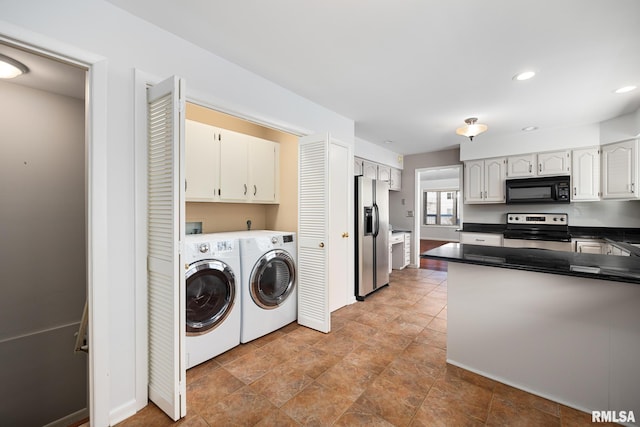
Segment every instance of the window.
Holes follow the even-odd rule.
[[[440,225],[453,226],[459,224],[459,191],[454,190],[448,191],[423,191],[423,225]]]

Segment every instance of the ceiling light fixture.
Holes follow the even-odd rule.
[[[478,119],[476,118],[466,118],[465,121],[466,125],[456,129],[456,134],[468,137],[472,142],[474,137],[484,132],[488,129],[487,125],[476,123]]]
[[[627,86],[619,88],[614,91],[614,93],[619,94],[631,92],[637,88],[637,86],[631,85],[629,86]]]
[[[0,78],[7,79],[13,78],[28,72],[30,70],[25,65],[7,56],[0,54]]]
[[[513,80],[522,81],[530,79],[535,76],[536,73],[533,71],[527,71],[516,74],[513,78]]]

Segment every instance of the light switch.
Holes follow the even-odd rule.
[[[414,215],[413,211],[409,210],[411,211],[407,211],[407,217],[413,217]]]

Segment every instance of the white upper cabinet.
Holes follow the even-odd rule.
[[[194,202],[226,202],[277,203],[279,192],[279,144],[271,141],[228,130],[220,130],[202,123],[187,120],[185,132],[186,148],[185,147],[186,200]]]
[[[638,199],[638,193],[636,187],[638,176],[638,140],[630,140],[601,146],[602,164],[602,197],[605,199]]]
[[[473,161],[468,161],[464,163],[464,199],[465,203],[505,203],[506,157],[495,158]]]
[[[521,155],[511,156],[507,158],[507,177],[512,178],[540,176],[561,175],[566,175],[570,174],[571,168],[571,153],[567,150],[562,151],[541,153],[533,153]]]
[[[362,175],[368,178],[373,179],[377,179],[378,175],[378,166],[376,163],[365,160],[363,160],[363,171]]]
[[[522,177],[528,177],[535,176],[537,172],[536,154],[524,154],[526,155],[511,156],[507,158],[507,177],[511,178]]]
[[[401,182],[402,170],[394,168],[391,168],[390,190],[399,191],[401,190]]]
[[[559,175],[569,175],[571,172],[571,153],[567,149],[562,151],[542,153],[537,154],[538,164],[538,170],[537,172],[538,176]]]
[[[279,170],[279,144],[274,142],[251,136],[249,136],[249,152],[248,156],[249,170],[248,176],[249,190],[249,195],[248,200],[257,203],[272,203],[277,201],[279,177],[276,175]]]
[[[589,147],[591,148],[576,149],[572,151],[572,182],[573,186],[571,200],[574,201],[596,201],[600,199],[600,147]]]
[[[221,131],[220,144],[221,159],[220,166],[220,200],[230,202],[243,202],[247,200],[249,195],[248,170],[248,138],[243,134],[227,130]]]
[[[390,182],[391,176],[391,170],[390,166],[378,165],[378,170],[377,179],[381,181],[385,181]]]
[[[220,147],[217,138],[216,129],[212,126],[190,120],[185,120],[185,160],[186,190],[185,195],[186,201],[209,202],[218,200],[219,178]]]
[[[363,175],[363,159],[356,157],[354,157],[354,176],[359,176]]]

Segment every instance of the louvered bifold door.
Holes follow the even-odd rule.
[[[181,247],[184,237],[184,175],[183,171],[184,145],[184,99],[184,82],[175,76],[147,89],[148,109],[148,313],[149,337],[149,398],[175,421],[186,414],[186,394],[184,389],[186,369],[184,364],[185,310],[184,306],[185,276],[182,270]]]
[[[328,215],[329,211],[328,182],[328,147],[329,139],[328,135],[313,135],[299,139],[299,209],[298,242],[298,323],[325,333],[330,331],[331,323],[329,308],[328,265]]]

